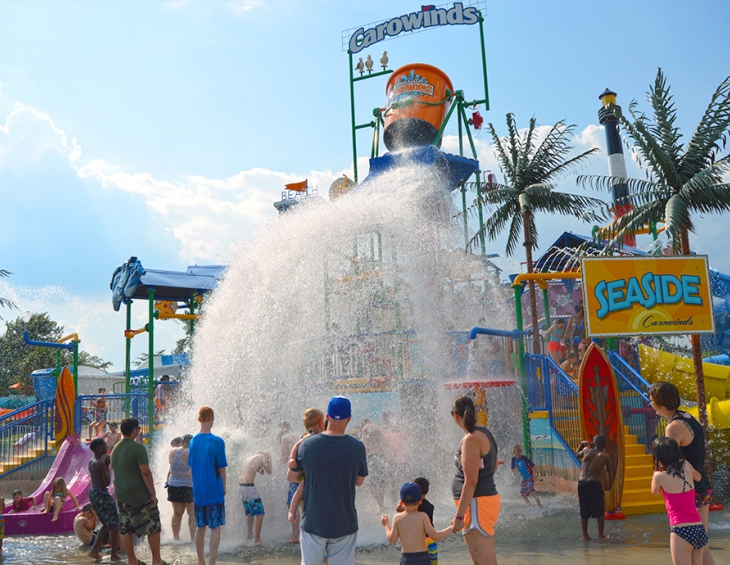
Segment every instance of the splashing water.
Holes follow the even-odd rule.
[[[392,439],[387,477],[369,477],[358,491],[359,544],[383,543],[379,509],[372,494],[374,484],[384,483],[386,512],[392,514],[401,484],[419,475],[427,477],[432,485],[429,498],[440,503],[446,524],[453,508],[450,491],[454,455],[462,433],[449,417],[450,402],[458,393],[444,390],[443,383],[458,379],[458,351],[453,332],[467,330],[485,316],[490,327],[506,328],[509,324],[502,292],[479,258],[463,254],[463,233],[455,221],[451,195],[440,187],[440,178],[427,169],[412,167],[397,170],[332,203],[312,198],[277,220],[260,227],[252,237],[231,249],[227,276],[203,307],[204,315],[194,339],[190,371],[153,454],[158,485],[165,481],[169,442],[174,436],[196,432],[198,407],[209,404],[216,412],[213,432],[226,439],[228,458],[227,526],[224,530],[224,548],[238,545],[245,536],[245,517],[234,487],[245,457],[259,451],[269,451],[274,461],[273,474],[256,480],[266,511],[263,540],[278,541],[291,531],[286,519],[286,470],[276,439],[279,421],[289,421],[296,434],[304,430],[299,423],[304,409],[314,406],[324,410],[332,394],[344,394],[352,400],[353,418],[348,431],[353,432],[363,416],[372,419]],[[509,459],[512,445],[521,439],[519,396],[515,389],[501,389],[489,400],[491,421],[499,422],[500,457]],[[383,413],[393,415],[393,422],[384,421]]]

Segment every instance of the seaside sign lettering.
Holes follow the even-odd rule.
[[[647,257],[583,258],[581,263],[587,334],[591,336],[631,336],[655,334],[686,334],[713,333],[715,329],[714,316],[710,289],[707,257],[701,256],[685,257]]]
[[[394,18],[368,29],[358,28],[349,39],[349,52],[355,54],[368,47],[389,37],[393,38],[403,32],[410,32],[425,28],[449,25],[472,25],[478,23],[479,15],[475,6],[464,7],[462,3],[456,1],[451,9],[438,8],[433,5],[422,6],[421,10]]]

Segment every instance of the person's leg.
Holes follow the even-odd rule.
[[[120,544],[123,550],[127,557],[128,563],[130,565],[138,565],[138,560],[134,552],[134,543],[133,538],[131,534],[120,534],[119,539]]]
[[[247,518],[247,540],[249,540],[253,539],[253,535],[254,517],[250,515],[247,515],[246,520]]]
[[[261,545],[261,533],[262,525],[264,517],[264,513],[255,517],[255,528],[254,545]]]
[[[601,540],[605,540],[606,538],[605,533],[604,535],[605,516],[600,516],[602,517],[597,518],[598,528],[598,534],[599,532],[598,539]]]
[[[329,540],[308,533],[300,529],[301,565],[323,565],[325,559],[326,543]]]
[[[350,535],[326,540],[326,557],[328,565],[355,565],[355,550],[357,533]]]
[[[531,493],[531,497],[532,496],[535,498],[538,508],[542,508],[542,505],[539,496],[537,492],[533,490]]]
[[[57,521],[61,510],[63,506],[64,502],[61,498],[62,497],[56,497],[53,499],[53,503],[54,515],[51,521],[53,522]]]
[[[205,536],[207,526],[201,526],[198,522],[198,528],[196,532],[195,539],[196,550],[198,561],[198,565],[206,565],[204,554]]]
[[[161,557],[160,546],[161,532],[157,531],[147,536],[148,543],[152,554],[152,560],[151,565],[162,565],[162,561]]]
[[[477,531],[471,531],[463,536],[474,565],[497,565],[497,561],[494,544],[494,537],[490,536],[485,536]]]
[[[190,534],[191,543],[195,541],[195,535],[197,527],[194,514],[194,503],[186,503],[185,507],[187,512],[188,518],[188,523]]]
[[[216,564],[218,549],[219,549],[221,534],[221,526],[215,528],[211,528],[210,532],[209,545],[209,565],[214,565]]]
[[[186,505],[180,502],[172,502],[173,514],[171,521],[171,527],[174,539],[179,541],[180,535],[180,531],[182,520]]]
[[[674,565],[683,565],[692,563],[692,554],[693,546],[675,533],[670,533],[670,548],[672,559]]]
[[[582,532],[582,539],[585,540],[590,540],[590,538],[588,534],[588,518],[581,518]]]
[[[102,525],[102,526],[99,530],[88,556],[94,559],[101,559],[100,549],[103,547],[104,539],[109,529],[108,529],[106,525]]]
[[[121,557],[118,555],[119,537],[119,524],[115,524],[109,527],[111,548],[110,561],[120,561]]]

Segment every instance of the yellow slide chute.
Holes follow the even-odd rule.
[[[696,402],[696,390],[693,363],[691,359],[655,349],[644,345],[639,345],[639,357],[642,377],[650,383],[661,381],[671,382],[678,388],[682,399]],[[708,424],[718,430],[730,429],[730,366],[719,365],[711,363],[703,362],[703,368],[708,414]],[[691,408],[687,410],[697,418],[697,408]]]

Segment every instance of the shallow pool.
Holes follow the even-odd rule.
[[[505,517],[498,526],[496,544],[499,562],[503,565],[560,565],[589,562],[593,565],[620,565],[624,564],[663,565],[670,562],[668,526],[664,515],[632,517],[624,521],[606,522],[606,531],[611,539],[605,542],[582,542],[577,509],[554,504],[548,498],[545,511],[541,512],[532,506],[508,505],[503,510]],[[81,549],[75,537],[71,536],[6,538],[4,545],[2,564],[45,565],[64,563],[84,564],[93,562]],[[256,548],[235,542],[229,538],[223,544],[218,563],[228,565],[244,563],[293,565],[299,562],[298,546],[275,542]],[[710,545],[717,563],[730,563],[730,511],[711,513]],[[398,550],[382,544],[358,548],[356,562],[360,564],[398,563],[400,558]],[[468,565],[470,560],[460,536],[452,536],[438,545],[441,564]],[[172,563],[177,558],[181,565],[193,565],[198,563],[191,543],[163,543],[162,557]],[[150,555],[144,543],[139,546],[139,556],[149,564]],[[595,521],[591,521],[589,532],[595,534]],[[376,535],[378,529],[369,529],[368,537]]]

